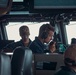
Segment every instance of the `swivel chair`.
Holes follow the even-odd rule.
[[[17,47],[14,51],[11,62],[11,66],[12,70],[11,68],[12,72],[12,75],[31,75],[33,73],[31,72],[32,66],[32,52],[29,48],[21,47]]]
[[[11,61],[9,56],[3,53],[0,53],[0,75],[11,75]]]

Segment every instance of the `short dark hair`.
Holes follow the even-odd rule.
[[[53,31],[54,33],[54,29],[55,30],[53,26],[50,25],[52,24],[44,24],[40,27],[39,31],[39,35],[40,37],[42,33],[45,32],[49,33],[49,31]]]
[[[71,44],[76,44],[76,38],[72,38],[71,40]]]
[[[28,26],[24,26],[26,25],[22,26],[19,28],[20,37],[22,34],[30,35],[30,32]]]

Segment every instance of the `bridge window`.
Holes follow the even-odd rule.
[[[68,44],[70,44],[71,43],[71,39],[74,38],[76,38],[76,21],[71,21],[69,25],[66,25],[66,28],[68,40]]]
[[[39,29],[42,24],[48,23],[50,22],[10,22],[6,27],[8,38],[8,40],[13,40],[17,41],[21,39],[19,35],[19,27],[23,25],[27,25],[29,27],[30,31],[30,36],[31,40],[34,40],[35,36],[38,36],[39,30]]]

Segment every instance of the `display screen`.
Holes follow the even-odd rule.
[[[58,1],[54,0],[34,0],[34,8],[39,9],[59,9],[63,8],[61,9],[70,8],[76,8],[76,0],[56,0]]]
[[[52,14],[57,13],[59,13],[57,14],[62,13],[69,13],[76,12],[76,0],[30,0],[29,3],[30,10],[29,11],[33,13],[36,13],[34,12],[39,13],[54,13]],[[66,11],[66,9],[67,9],[67,10]]]
[[[7,7],[8,3],[8,0],[0,0],[0,8],[4,8]]]

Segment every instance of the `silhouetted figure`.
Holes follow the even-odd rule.
[[[76,38],[72,38],[71,40],[71,44],[76,44]]]
[[[16,47],[20,46],[23,47],[29,47],[32,41],[29,39],[30,32],[28,27],[24,25],[25,26],[21,26],[19,29],[19,33],[21,37],[21,40],[13,43],[8,44],[5,48],[4,46],[4,50],[5,52],[8,51],[13,51]],[[14,36],[15,36],[15,35],[14,34]]]
[[[55,48],[55,43],[53,42],[53,44],[52,45],[50,44],[48,46],[50,46],[48,48],[50,48],[48,50],[46,49],[47,46],[45,45],[49,43],[52,40],[53,40],[53,36],[54,36],[54,27],[51,26],[50,24],[44,24],[40,27],[40,29],[39,29],[39,34],[38,37],[35,38],[35,40],[32,42],[32,44],[30,45],[30,49],[32,50],[33,53],[44,53],[48,51],[48,52],[54,52],[55,50],[54,48]],[[51,47],[50,47],[51,46]]]
[[[61,70],[59,70],[54,74],[57,75],[76,75],[76,44],[73,44],[69,46],[66,50],[64,54],[64,60],[65,66],[63,66],[59,69]]]

